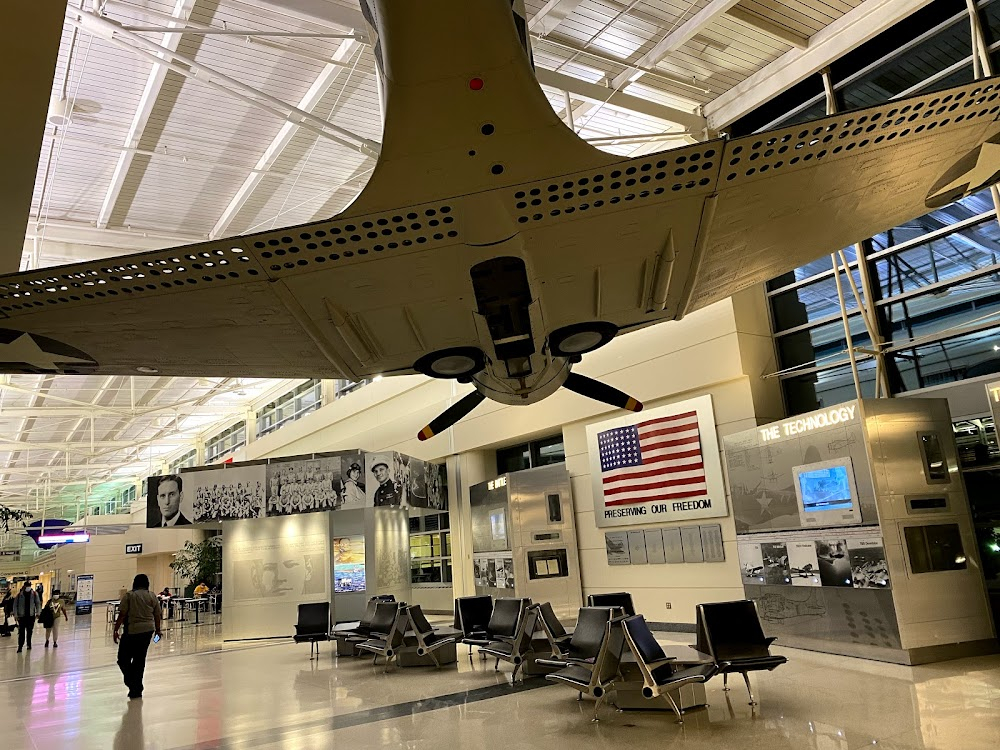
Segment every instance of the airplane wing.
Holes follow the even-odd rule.
[[[711,221],[683,312],[693,310],[791,270],[818,257],[870,237],[993,184],[1000,176],[1000,146],[995,144],[1000,133],[1000,78],[991,78],[945,91],[890,102],[882,106],[839,114],[819,120],[728,141],[721,160]]]

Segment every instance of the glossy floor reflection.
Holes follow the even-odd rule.
[[[789,664],[753,679],[761,706],[751,710],[740,680],[725,694],[718,678],[707,685],[710,708],[689,713],[681,727],[666,712],[619,712],[605,707],[600,724],[591,724],[592,702],[577,703],[574,691],[532,679],[515,690],[508,685],[509,671],[494,672],[492,663],[460,656],[457,667],[382,670],[368,660],[336,659],[326,645],[319,661],[309,662],[307,647],[283,643],[223,645],[215,626],[177,629],[151,651],[144,700],[128,702],[114,660],[114,648],[100,621],[88,628],[78,625],[56,651],[39,647],[18,656],[5,638],[0,645],[0,709],[6,717],[0,747],[11,750],[176,748],[186,750],[230,749],[386,748],[550,748],[572,746],[595,748],[659,748],[666,744],[695,748],[850,750],[865,747],[982,750],[1000,745],[1000,656],[962,660],[914,668],[785,649]]]

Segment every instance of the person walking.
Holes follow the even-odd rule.
[[[158,598],[149,591],[149,578],[144,574],[135,575],[132,590],[121,597],[120,612],[114,624],[113,639],[118,646],[118,656],[117,663],[123,675],[123,682],[129,688],[128,698],[133,699],[141,698],[144,689],[143,680],[147,652],[153,635],[161,636],[161,610]]]
[[[45,629],[45,642],[44,646],[47,648],[51,639],[53,644],[53,648],[58,648],[58,639],[60,627],[60,616],[68,622],[68,616],[65,604],[61,601],[61,596],[59,592],[54,592],[52,597],[43,610],[44,620],[41,616],[40,619]],[[49,609],[49,614],[45,616],[45,609]]]
[[[8,620],[13,617],[14,598],[12,596],[8,588],[4,593],[3,599],[0,603],[2,607],[4,619],[2,628],[0,626],[0,636],[8,637],[12,634],[8,625]]]
[[[15,601],[14,611],[18,626],[18,644],[17,653],[21,653],[26,642],[29,651],[32,647],[32,636],[35,620],[41,609],[41,605],[37,593],[31,586],[30,582],[25,582]]]

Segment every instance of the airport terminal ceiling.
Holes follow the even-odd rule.
[[[6,232],[0,271],[37,271],[68,263],[98,263],[107,258],[215,240],[326,219],[349,207],[369,182],[375,162],[365,144],[383,141],[383,118],[371,31],[358,4],[328,0],[161,0],[71,0],[58,44],[51,45],[55,72],[41,111],[23,113],[38,120],[39,156],[25,226]],[[808,0],[789,2],[706,0],[530,0],[524,4],[525,27],[538,80],[554,115],[607,156],[607,163],[704,141],[799,83],[818,80],[817,72],[868,40],[934,3],[897,0]],[[137,375],[10,374],[0,380],[0,418],[5,423],[0,451],[0,503],[36,509],[47,500],[65,507],[89,488],[146,474],[145,466],[180,454],[200,430],[231,421],[302,379],[263,381],[244,378],[177,378]],[[23,356],[45,360],[45,344]]]

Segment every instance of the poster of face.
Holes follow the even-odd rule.
[[[267,516],[276,516],[312,512],[337,510],[343,505],[341,471],[341,458],[337,456],[283,461],[272,461],[267,466]]]
[[[740,543],[738,546],[738,555],[740,562],[742,578],[745,583],[756,584],[760,584],[764,583],[763,576],[764,565],[761,550],[761,545],[757,543]]]
[[[365,544],[363,535],[346,537],[338,537],[333,539],[334,581],[334,593],[361,592],[366,590],[365,573]]]
[[[771,585],[791,585],[791,580],[786,543],[760,543],[762,560],[764,583]]]
[[[263,517],[265,511],[266,463],[253,465],[185,472],[185,481],[189,491],[193,494],[195,522],[257,518]]]
[[[326,569],[329,560],[324,534],[306,534],[299,536],[275,538],[258,538],[234,541],[227,550],[228,559],[223,563],[233,583],[233,602],[266,602],[277,599],[290,598],[295,599],[302,596],[323,597],[327,596]]]
[[[853,579],[850,561],[848,555],[848,547],[845,539],[816,541],[816,548],[819,565],[821,582],[823,586],[853,587]]]
[[[365,460],[362,452],[342,454],[339,458],[341,465],[341,487],[340,492],[342,509],[350,509],[363,508],[370,505],[366,493]]]
[[[190,525],[194,517],[192,495],[186,495],[184,487],[185,479],[179,475],[150,476],[147,480],[147,515],[146,524],[147,528],[169,527]]]
[[[878,589],[885,588],[890,588],[889,573],[882,538],[871,538],[869,539],[852,539],[848,541],[848,550],[854,588]]]
[[[792,541],[787,543],[789,567],[793,586],[822,586],[820,575],[815,541]]]
[[[392,453],[365,453],[365,459],[368,505],[376,507],[399,507],[402,503],[402,489],[397,479],[396,474],[397,467],[396,454]]]

